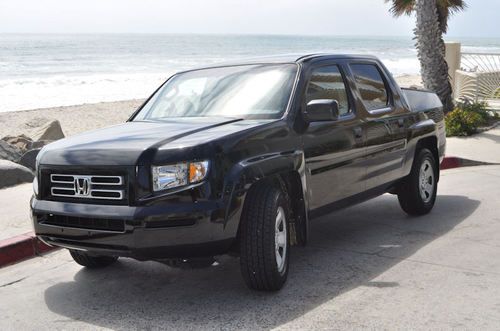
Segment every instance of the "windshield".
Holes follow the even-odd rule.
[[[230,117],[263,119],[280,118],[286,110],[294,82],[297,69],[297,64],[282,64],[278,65],[249,65],[222,67],[190,71],[173,76],[147,103],[133,120],[144,120],[159,121],[170,118],[179,117]]]

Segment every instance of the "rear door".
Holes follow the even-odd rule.
[[[306,161],[310,202],[310,209],[315,209],[354,195],[365,190],[364,181],[365,167],[363,163],[364,147],[362,124],[356,114],[353,104],[352,95],[346,83],[342,67],[335,63],[314,65],[306,75],[308,80],[302,100],[302,112],[309,101],[319,99],[330,99],[337,100],[339,104],[339,119],[335,121],[317,122],[310,123],[306,131],[303,135],[303,141]]]
[[[399,178],[402,172],[402,166],[407,146],[407,140],[405,127],[408,123],[408,112],[398,105],[399,96],[392,81],[385,76],[383,70],[377,61],[364,60],[360,62],[350,62],[349,67],[355,82],[356,89],[366,116],[366,189],[376,188]]]

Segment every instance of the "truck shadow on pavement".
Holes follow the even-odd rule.
[[[399,282],[390,280],[382,281],[375,279],[381,274],[409,257],[434,240],[444,235],[457,226],[477,209],[481,202],[462,196],[445,195],[439,196],[434,211],[427,216],[415,218],[406,216],[400,209],[396,198],[387,195],[312,221],[310,243],[306,248],[299,247],[292,250],[289,278],[285,287],[279,293],[261,293],[247,290],[240,276],[238,258],[222,257],[219,265],[204,269],[173,269],[157,262],[139,262],[129,259],[122,259],[115,265],[103,270],[79,270],[74,277],[74,281],[56,284],[46,289],[44,294],[47,306],[53,313],[100,327],[115,329],[147,329],[151,328],[172,329],[270,329],[294,320],[320,305],[350,290],[361,286],[376,287],[381,289],[399,287]],[[416,270],[419,262],[412,259],[406,263],[413,263]]]

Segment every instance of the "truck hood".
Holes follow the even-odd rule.
[[[238,123],[237,130],[240,130],[262,124],[262,121],[245,120],[226,118],[178,118],[160,122],[130,122],[106,128],[95,130],[57,141],[46,146],[41,152],[39,158],[39,163],[43,165],[87,165],[112,166],[116,165],[127,166],[138,165],[151,162],[140,156],[151,154],[144,152],[168,148],[169,144],[188,136],[196,137],[198,133],[203,132],[203,135],[198,135],[201,140],[192,142],[202,144],[231,133],[235,128],[224,130],[223,126],[229,126],[233,123]],[[179,148],[178,144],[173,148]]]

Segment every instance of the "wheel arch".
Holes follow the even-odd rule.
[[[426,148],[430,150],[433,155],[436,162],[437,169],[437,181],[439,181],[440,174],[439,165],[439,159],[438,140],[436,136],[428,136],[422,138],[418,140],[415,151],[414,161],[412,162],[415,162],[416,156],[419,151],[424,148]]]
[[[290,206],[291,216],[289,220],[290,230],[290,239],[292,244],[299,245],[303,245],[307,244],[308,228],[307,203],[305,172],[305,161],[303,151],[297,151],[289,153],[280,153],[256,157],[238,163],[226,180],[233,182],[225,220],[234,219],[232,223],[237,222],[237,238],[239,241],[240,231],[240,221],[241,215],[245,206],[246,198],[252,187],[259,185],[274,185],[282,190],[287,197]]]

